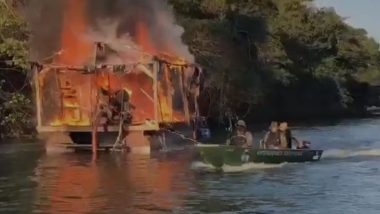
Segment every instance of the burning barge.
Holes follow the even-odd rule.
[[[164,54],[154,56],[147,54],[128,64],[109,64],[103,58],[109,50],[107,44],[97,43],[94,47],[94,59],[92,65],[82,66],[69,66],[58,64],[41,64],[35,63],[33,67],[36,98],[37,129],[39,133],[51,133],[56,132],[67,133],[73,142],[67,147],[76,148],[84,148],[91,149],[95,152],[100,148],[107,149],[114,148],[129,148],[131,152],[148,153],[153,149],[166,145],[166,141],[171,139],[176,141],[180,138],[169,132],[165,131],[168,126],[179,124],[187,124],[187,132],[191,133],[190,124],[199,117],[198,98],[200,90],[202,71],[198,66],[188,63],[181,59]]]

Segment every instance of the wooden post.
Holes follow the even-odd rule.
[[[96,159],[97,157],[98,145],[98,138],[97,140],[98,135],[97,133],[98,129],[99,117],[98,113],[99,97],[99,90],[97,84],[98,72],[95,68],[94,77],[95,77],[93,82],[91,83],[95,85],[96,92],[95,97],[95,109],[92,110],[93,114],[92,115],[93,118],[92,119],[93,122],[92,127],[92,147],[93,159]],[[94,54],[93,57],[92,62],[94,67],[96,68],[97,62],[97,53],[98,45],[97,42],[94,46],[93,53]],[[92,87],[91,86],[91,91],[93,91]],[[95,119],[94,117],[95,115]]]
[[[96,126],[97,121],[97,119],[94,125],[93,124],[92,135],[92,152],[94,156],[95,154],[95,158],[96,157],[98,149],[97,128],[97,124]]]
[[[57,86],[57,90],[59,90],[56,92],[59,99],[60,107],[60,118],[58,119],[64,119],[65,115],[64,106],[64,96],[62,87],[63,89],[62,83],[59,76],[60,69],[58,68],[51,71],[54,71],[55,81]]]
[[[39,72],[38,68],[34,68],[34,73],[33,71],[34,78],[36,102],[37,118],[37,132],[42,126],[42,117],[41,113],[42,109],[41,104],[40,86],[39,77]]]
[[[172,83],[171,79],[170,81],[171,73],[170,67],[167,63],[164,68],[164,75],[166,86],[167,87],[165,99],[169,109],[170,118],[170,122],[172,122],[174,121],[173,108],[173,95],[174,89]]]
[[[96,97],[95,106],[95,110],[94,108],[92,112],[94,112],[92,115],[93,118],[92,119],[93,122],[92,127],[92,152],[94,156],[94,158],[96,158],[98,147],[98,142],[97,135],[99,118],[98,111],[98,105],[99,91],[97,87],[97,85],[96,87],[96,92],[95,99]],[[97,71],[94,76],[95,76],[95,81],[94,79],[95,85],[96,85],[97,75]]]
[[[196,117],[199,117],[200,115],[199,105],[198,100],[200,93],[201,76],[202,71],[200,69],[199,71],[198,76],[196,80],[197,84],[198,82],[196,89],[195,88],[194,101],[195,107]],[[199,69],[201,68],[197,68]]]
[[[160,62],[156,62],[158,61],[154,62],[152,68],[153,66],[152,74],[153,72],[153,87],[154,95],[153,96],[154,100],[154,119],[157,123],[156,125],[158,126],[160,120],[158,114],[158,112],[162,110],[157,109],[162,106],[158,106],[159,99],[158,94],[158,75],[160,70],[159,63]]]
[[[190,117],[189,106],[187,95],[187,88],[185,72],[186,72],[184,68],[182,66],[180,69],[179,76],[180,80],[179,81],[180,86],[180,90],[182,97],[183,104],[186,121],[189,125],[191,121]]]

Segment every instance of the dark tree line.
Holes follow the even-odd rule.
[[[28,56],[28,46],[29,30],[25,21],[16,11],[14,7],[16,2],[8,1],[0,1],[0,137],[18,137],[26,134],[30,135],[33,131],[33,116],[32,118],[33,106],[31,100],[32,93],[31,92],[30,81],[28,70],[29,66],[27,62]]]
[[[380,59],[379,44],[373,39],[368,37],[365,30],[354,28],[345,23],[343,18],[336,14],[334,10],[329,8],[315,8],[311,0],[171,0],[179,21],[186,29],[184,38],[198,62],[202,64],[209,72],[208,97],[213,106],[220,107],[210,109],[209,114],[217,118],[227,111],[235,112],[241,117],[245,116],[261,120],[341,116],[365,114],[367,83],[375,82],[379,75],[380,67]]]

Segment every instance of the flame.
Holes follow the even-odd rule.
[[[149,32],[149,31],[146,24],[142,22],[138,22],[136,26],[136,41],[139,46],[146,52],[153,54],[156,52],[153,44],[150,37]]]
[[[67,126],[80,126],[78,127],[84,126],[82,127],[90,126],[91,124],[90,118],[87,116],[82,117],[84,118],[80,118],[77,122],[75,119],[65,116],[67,117],[57,117],[49,124],[54,127]]]
[[[158,91],[160,92],[159,93],[162,97],[158,98],[160,99],[160,103],[159,107],[161,120],[164,122],[168,122],[173,120],[173,109],[169,106],[171,106],[168,97],[163,95],[162,89]]]
[[[174,95],[174,89],[170,80],[169,79],[169,71],[166,69],[164,69],[164,73],[163,80],[161,80],[158,86],[158,92],[160,120],[163,122],[184,122],[185,120],[185,116],[182,112],[178,112],[174,111],[173,106],[173,100],[172,96]]]
[[[184,122],[185,120],[185,115],[181,112],[174,111],[172,107],[170,106],[170,102],[168,97],[161,97],[160,100],[159,110],[160,114],[159,116],[161,121],[164,122]]]
[[[133,93],[134,92],[126,87],[124,87],[123,90],[127,92],[129,95],[130,96],[132,96]]]
[[[50,125],[56,127],[68,125],[66,126],[89,126],[91,125],[91,121],[88,115],[82,113],[80,109],[75,107],[76,108],[65,108],[63,111],[63,115],[61,116],[57,116]],[[72,104],[77,106],[79,106],[76,104]]]
[[[187,63],[185,59],[181,57],[177,56],[164,52],[160,52],[157,57],[161,60],[162,60],[174,65],[184,66],[188,64]]]
[[[68,98],[64,98],[63,101],[63,107],[66,108],[79,108],[80,106],[78,102],[76,100]]]
[[[155,103],[152,78],[141,73],[137,74],[118,75],[105,70],[98,75],[89,75],[94,81],[94,89],[87,89],[81,85],[81,81],[88,81],[86,78],[73,75],[65,77],[74,83],[68,86],[61,86],[61,90],[64,87],[82,92],[83,97],[71,94],[62,97],[62,108],[59,113],[52,121],[50,125],[55,127],[64,126],[90,126],[91,122],[90,115],[94,115],[95,107],[94,100],[88,101],[83,101],[87,97],[92,96],[93,92],[101,88],[109,91],[113,93],[120,90],[126,90],[130,96],[130,103],[136,107],[133,111],[133,123],[140,123],[148,119],[153,119],[156,111],[155,106],[158,107],[159,115],[159,120],[163,122],[181,122],[185,121],[185,115],[181,112],[176,112],[173,108],[173,89],[166,85],[157,84],[158,96],[159,105],[155,105]],[[94,57],[95,47],[86,35],[89,28],[89,24],[85,17],[87,0],[67,0],[67,4],[64,15],[61,39],[61,54],[55,59],[55,63],[73,66],[83,66],[89,64]],[[153,41],[153,36],[150,31],[147,23],[140,21],[135,25],[135,36],[134,40],[142,51],[149,54],[157,56],[161,60],[178,65],[185,65],[186,61],[176,55],[172,44],[161,44],[160,47]],[[126,53],[118,53],[126,65],[131,59],[130,54]],[[165,75],[165,84],[170,84],[168,74]],[[84,111],[84,105],[92,109]],[[169,92],[165,91],[166,88],[170,88]]]
[[[111,79],[109,78],[111,78],[109,74],[107,73],[102,73],[97,77],[96,82],[97,86],[101,88],[110,90],[111,84]]]
[[[61,47],[62,53],[59,55],[58,62],[59,63],[67,65],[79,66],[87,63],[93,54],[94,50],[93,43],[85,39],[84,35],[86,34],[87,28],[87,23],[85,17],[86,0],[67,0],[67,8],[64,13],[63,28],[61,37]]]

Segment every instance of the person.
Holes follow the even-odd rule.
[[[111,119],[112,121],[112,111],[109,104],[109,94],[110,94],[109,90],[103,87],[100,88],[99,99],[99,106],[98,110],[99,118],[99,124],[103,126],[104,132],[108,132],[108,124],[109,126]]]
[[[112,118],[112,113],[107,104],[101,103],[100,102],[99,109],[99,124],[103,126],[104,132],[108,132],[108,125],[110,124],[111,116]]]
[[[290,136],[290,130],[288,128],[288,124],[285,122],[281,122],[279,126],[279,134],[280,144],[282,149],[291,149],[291,142],[292,140]]]
[[[244,120],[239,120],[236,125],[236,131],[235,135],[230,138],[227,143],[229,145],[235,145],[243,147],[243,148],[252,147],[253,142],[253,138],[252,133],[247,130],[247,126]]]
[[[121,89],[123,90],[116,91],[112,96],[110,99],[110,104],[113,114],[113,119],[116,120],[123,119],[125,123],[129,124],[130,123],[132,122],[132,113],[131,115],[132,110],[136,109],[136,107],[131,103],[130,102],[131,92],[125,89]]]
[[[264,145],[264,148],[269,149],[278,149],[280,146],[280,142],[278,128],[278,122],[272,121],[269,130],[266,134],[263,141]]]
[[[279,128],[279,136],[280,148],[283,149],[287,149],[288,147],[288,140],[286,134],[287,128],[285,124],[286,123],[280,123]]]
[[[282,122],[280,125],[280,135],[281,147],[285,149],[285,148],[290,149],[292,148],[293,142],[293,141],[296,142],[297,146],[299,143],[299,141],[294,137],[293,136],[290,129],[289,130],[288,123],[286,122]]]

